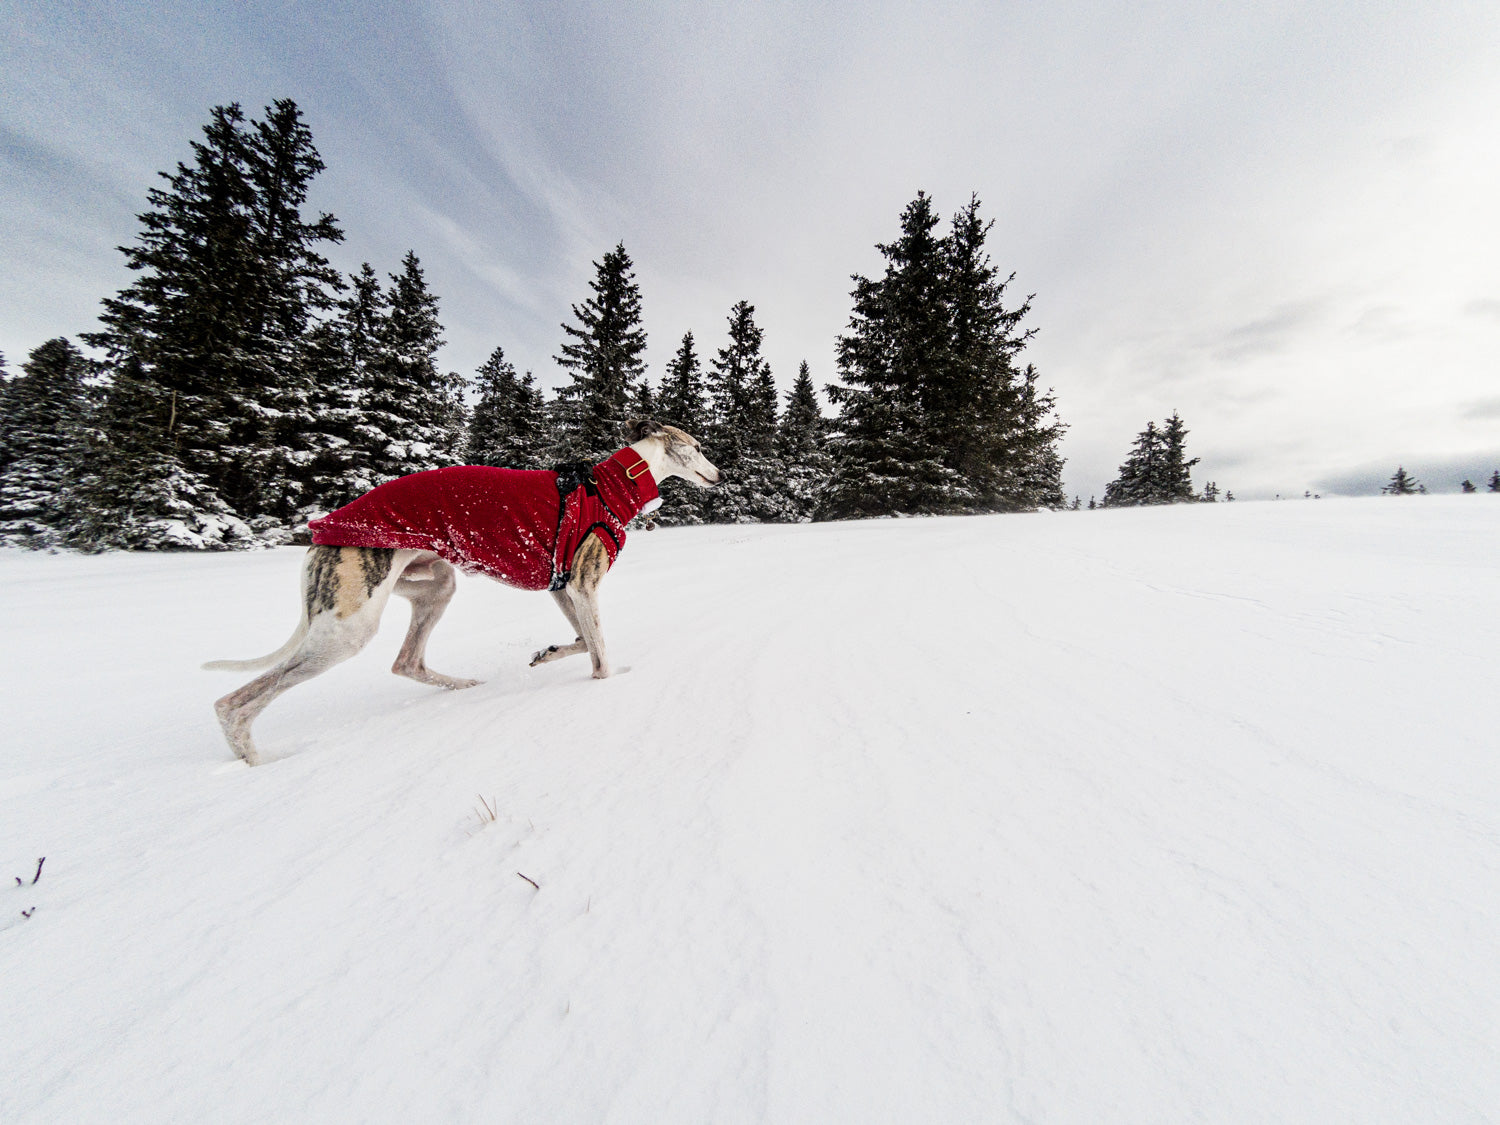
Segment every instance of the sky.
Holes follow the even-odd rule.
[[[875,275],[904,206],[921,190],[949,217],[976,193],[994,226],[987,244],[1016,301],[1031,296],[1029,360],[1057,394],[1069,495],[1100,496],[1145,422],[1181,412],[1199,486],[1210,479],[1244,499],[1374,493],[1400,464],[1438,493],[1500,469],[1500,30],[1500,4],[1484,3],[878,3],[486,3],[463,0],[196,3],[3,0],[7,31],[0,49],[0,344],[12,372],[37,343],[94,328],[100,300],[130,283],[118,246],[132,241],[156,174],[186,160],[212,106],[238,101],[253,117],[276,97],[298,102],[326,164],[309,205],[336,214],[347,236],[328,256],[347,272],[366,260],[387,275],[414,249],[442,306],[445,367],[470,374],[496,346],[549,388],[564,380],[553,358],[602,254],[623,240],[640,280],[653,381],[687,330],[708,356],[725,342],[729,307],[751,301],[777,381],[787,388],[805,359],[818,385],[836,380],[835,341],[849,323],[851,274]]]

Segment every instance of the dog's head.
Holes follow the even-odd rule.
[[[632,444],[654,439],[662,444],[665,462],[659,475],[664,479],[673,476],[680,477],[701,488],[712,488],[721,483],[722,477],[718,469],[703,456],[700,442],[690,434],[676,427],[659,423],[651,419],[637,418],[626,423],[626,437]]]

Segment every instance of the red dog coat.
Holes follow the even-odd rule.
[[[458,466],[421,472],[384,483],[345,506],[309,524],[314,545],[428,550],[466,571],[482,573],[513,586],[530,590],[561,589],[567,582],[576,550],[590,532],[599,531],[611,565],[626,542],[625,526],[636,514],[654,509],[660,502],[657,486],[645,460],[627,446],[585,473],[545,471],[528,471],[482,466]]]

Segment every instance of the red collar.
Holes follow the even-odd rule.
[[[659,489],[647,461],[632,448],[626,447],[615,453],[598,467],[614,466],[625,479],[625,486],[632,492],[636,511],[641,511],[660,499]]]

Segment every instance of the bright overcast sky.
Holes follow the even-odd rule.
[[[116,246],[131,240],[155,173],[186,159],[211,106],[238,100],[253,116],[277,96],[300,104],[327,165],[312,203],[337,215],[348,237],[330,256],[347,271],[367,259],[384,275],[414,248],[443,307],[446,366],[469,374],[496,345],[549,386],[569,305],[586,297],[592,261],[622,239],[638,267],[654,381],[685,330],[707,355],[723,343],[730,305],[753,302],[777,380],[786,387],[804,357],[820,385],[835,379],[834,340],[848,322],[850,275],[882,268],[874,243],[895,237],[900,209],[922,188],[950,215],[975,191],[995,224],[989,244],[1019,298],[1034,292],[1030,359],[1058,393],[1069,494],[1099,495],[1145,421],[1182,412],[1199,483],[1212,479],[1243,497],[1373,491],[1400,463],[1438,492],[1500,466],[1500,2],[1256,2],[879,4],[535,3],[99,2],[8,2],[0,71],[0,345],[13,372],[36,343],[93,328],[99,300],[129,282]]]

